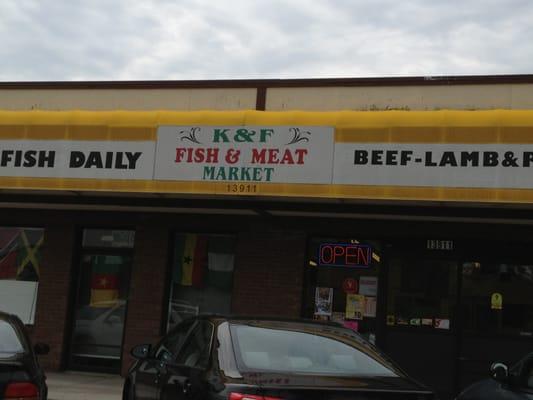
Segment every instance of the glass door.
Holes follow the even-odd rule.
[[[308,245],[308,255],[305,273],[303,315],[307,318],[337,322],[357,332],[374,344],[380,340],[380,327],[378,323],[378,314],[380,310],[379,294],[381,266],[381,246],[379,242],[357,238],[335,237],[311,238]]]
[[[501,254],[490,259],[462,262],[461,280],[462,278],[461,296],[462,328],[459,362],[459,384],[462,389],[473,382],[487,377],[491,363],[498,361],[512,365],[532,350],[533,342],[533,266],[515,258],[520,252],[516,249],[506,255]]]
[[[392,256],[389,262],[388,269],[387,313],[386,318],[386,351],[407,373],[435,390],[441,399],[449,399],[453,397],[456,344],[456,337],[454,333],[457,329],[455,314],[457,295],[457,276],[458,262],[451,260],[411,254]]]
[[[99,235],[104,238],[108,248],[90,249],[92,243],[88,239],[92,232],[84,233],[84,243],[86,247],[82,251],[79,269],[78,285],[73,322],[70,347],[69,368],[85,370],[115,372],[119,372],[121,366],[122,346],[131,271],[132,257],[129,250],[119,248],[121,243],[118,239],[123,236],[123,231],[100,231]]]

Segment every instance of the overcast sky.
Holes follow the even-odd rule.
[[[0,81],[203,79],[343,77],[510,74],[533,73],[533,0],[447,0],[264,0],[161,0],[157,1],[115,0],[0,0]]]

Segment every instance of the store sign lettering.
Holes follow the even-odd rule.
[[[192,126],[187,127],[171,126],[163,126],[158,128],[157,155],[154,178],[163,180],[246,182],[289,183],[331,183],[334,147],[333,128],[329,127],[278,126],[268,127],[255,126],[239,127]]]
[[[358,267],[370,267],[372,256],[372,250],[371,246],[365,245],[345,243],[324,243],[319,246],[319,256],[318,254],[319,265],[324,266]]]
[[[229,148],[222,152],[220,148],[188,147],[176,147],[176,163],[218,164],[222,161],[230,165],[244,163],[254,165],[273,165],[284,164],[291,165],[296,164],[301,165],[305,164],[305,157],[309,151],[304,148],[252,148],[247,152],[238,148]],[[242,181],[271,182],[275,169],[271,167],[259,167],[203,166],[202,180],[231,181]],[[256,130],[243,128],[239,129],[227,129],[215,128],[213,132],[213,136],[210,144],[223,143],[267,143],[275,132],[275,129],[260,129]],[[181,138],[197,144],[202,144],[196,136],[201,132],[201,128],[197,127],[187,131],[180,131]]]
[[[68,168],[75,168],[115,169],[135,169],[137,163],[143,152],[102,152],[94,151],[90,152],[76,151],[70,151],[68,154]],[[0,153],[0,167],[29,168],[37,167],[40,168],[52,168],[56,167],[56,151],[18,150],[2,150]]]
[[[470,188],[517,188],[529,189],[533,188],[533,176],[530,171],[533,166],[533,144],[497,143],[476,144],[464,143],[357,143],[337,142],[335,146],[335,163],[332,184],[376,186],[437,187]]]
[[[74,151],[70,153],[70,157],[69,168],[80,168],[117,169],[135,169],[137,163],[143,152],[90,152]]]
[[[134,142],[111,141],[37,140],[0,140],[0,176],[67,178],[110,179],[153,179],[154,141]]]

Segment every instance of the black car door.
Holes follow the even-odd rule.
[[[154,400],[158,398],[158,391],[161,374],[165,362],[175,358],[184,341],[196,322],[196,320],[192,319],[183,322],[170,331],[155,348],[147,359],[141,361],[135,372],[135,385],[134,383],[135,400]]]
[[[214,327],[210,321],[204,320],[200,320],[179,350],[176,357],[165,365],[164,373],[161,376],[159,383],[159,391],[160,395],[159,400],[171,400],[183,399],[192,400],[205,398],[205,391],[208,390],[208,386],[204,380],[204,376],[209,364],[212,346]]]

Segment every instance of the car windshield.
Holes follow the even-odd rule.
[[[295,373],[335,375],[396,377],[400,374],[375,349],[346,329],[308,324],[294,324],[283,326],[270,326],[260,323],[258,325],[233,323],[231,327],[231,334],[239,370],[244,371],[266,371],[282,373]]]
[[[24,347],[21,342],[13,326],[8,322],[4,320],[0,320],[0,358],[10,358],[17,353],[24,352]]]

